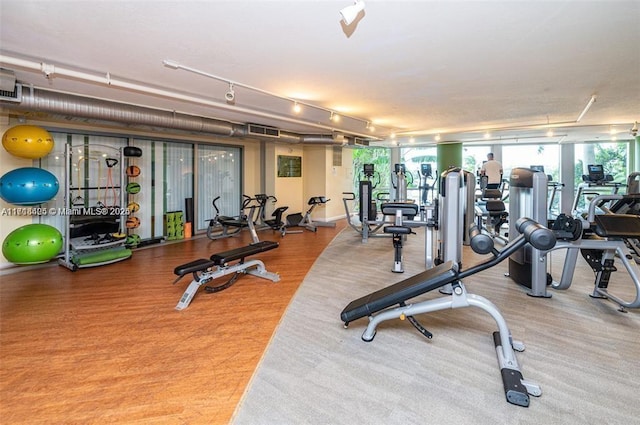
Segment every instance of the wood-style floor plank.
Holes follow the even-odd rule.
[[[281,239],[278,233],[260,231],[260,239],[280,241],[280,248],[255,256],[264,262],[268,270],[280,274],[281,280],[277,283],[247,275],[241,277],[231,288],[215,294],[207,294],[200,290],[187,309],[178,312],[174,308],[191,278],[186,277],[172,287],[174,268],[180,264],[249,243],[247,231],[237,237],[215,241],[202,238],[135,251],[131,259],[120,263],[72,272],[62,267],[54,266],[0,276],[0,415],[3,423],[22,424],[53,423],[77,424],[104,423],[156,423],[223,424],[228,422],[273,333],[292,297],[316,258],[345,224],[339,222],[337,228],[319,228],[317,233],[290,234]]]

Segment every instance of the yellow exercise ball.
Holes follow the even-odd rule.
[[[30,125],[18,125],[7,130],[3,135],[2,142],[3,147],[11,154],[18,157],[30,159],[39,159],[49,154],[54,146],[54,141],[49,132],[42,128]]]

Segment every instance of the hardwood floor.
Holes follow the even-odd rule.
[[[187,276],[172,287],[175,266],[199,258],[208,258],[211,254],[247,244],[251,241],[246,231],[236,238],[213,241],[203,238],[136,251],[129,261],[72,272],[62,267],[54,266],[0,276],[0,416],[5,424],[63,424],[143,423],[223,424],[228,422],[290,300],[317,257],[346,223],[342,222],[335,228],[319,228],[317,233],[290,234],[281,239],[278,233],[260,232],[261,240],[279,240],[280,248],[257,255],[270,271],[279,273],[282,279],[277,283],[251,276],[242,276],[233,287],[215,294],[206,294],[201,290],[187,309],[178,312],[174,308],[190,280]]]

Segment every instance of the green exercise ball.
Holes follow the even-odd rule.
[[[63,245],[63,239],[61,233],[54,227],[44,224],[30,224],[18,228],[8,234],[3,243],[2,249],[2,253],[7,260],[16,264],[23,265],[43,263],[48,261],[60,253]]]

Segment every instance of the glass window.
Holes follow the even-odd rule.
[[[579,144],[575,145],[575,161],[576,165],[575,178],[576,185],[582,182],[582,175],[587,175],[588,171],[587,166],[591,164],[594,165],[603,165],[605,175],[611,175],[614,182],[625,183],[628,175],[627,165],[628,147],[628,142],[619,142],[615,143],[605,143]]]
[[[401,148],[401,161],[405,166],[407,173],[407,198],[415,200],[416,202],[424,204],[431,201],[436,194],[434,190],[435,181],[438,175],[437,164],[437,149],[434,145],[427,147],[405,147]],[[422,174],[423,167],[428,168],[426,176]]]
[[[487,154],[493,149],[489,146],[485,145],[474,145],[472,146],[463,146],[463,169],[473,173],[477,176],[479,176],[480,170],[482,165],[487,159]]]
[[[588,143],[575,145],[575,173],[574,177],[576,192],[573,209],[579,211],[585,211],[591,199],[599,194],[603,195],[607,194],[622,193],[626,192],[626,186],[628,174],[627,164],[628,150],[628,142],[613,142],[611,143]],[[604,172],[606,182],[600,185],[588,185],[583,182],[583,176],[589,176],[588,165],[602,165]]]
[[[208,220],[214,218],[216,213],[212,205],[213,198],[220,197],[216,204],[222,215],[235,216],[239,214],[241,203],[241,197],[242,183],[240,166],[242,162],[241,149],[237,147],[228,147],[204,145],[199,145],[197,153],[197,180],[199,196],[197,203],[197,230],[205,230],[208,224]]]
[[[552,176],[552,181],[558,181],[559,176],[560,154],[559,144],[541,144],[539,145],[506,145],[502,147],[502,161],[505,179],[510,174],[510,170],[517,167],[529,168],[533,166],[543,166],[545,174]]]
[[[238,215],[241,203],[242,177],[242,148],[175,142],[161,140],[131,139],[120,137],[52,132],[55,143],[54,150],[44,158],[34,161],[34,165],[50,171],[58,179],[60,187],[57,196],[42,206],[49,210],[61,211],[72,207],[119,206],[126,207],[132,203],[139,205],[135,215],[140,221],[140,226],[127,232],[137,234],[143,240],[158,240],[164,237],[164,217],[167,212],[182,211],[186,216],[188,198],[194,201],[195,230],[206,230],[207,220],[214,217],[211,201],[216,196],[223,197],[218,204],[223,215]],[[65,223],[64,214],[34,215],[34,221],[52,225],[65,234]],[[140,148],[143,153],[141,157],[121,157],[121,148],[128,144]],[[128,176],[121,182],[121,167],[135,166],[139,167],[139,174]],[[69,169],[65,174],[65,145],[72,146]],[[134,193],[123,193],[128,183],[137,183],[140,190]],[[68,198],[65,202],[65,186],[68,181]],[[197,161],[193,160],[197,151]]]
[[[387,148],[368,148],[366,149],[355,149],[353,153],[353,165],[354,169],[353,178],[353,192],[357,195],[359,192],[359,181],[366,179],[364,172],[364,164],[374,164],[374,174],[371,178],[372,184],[372,198],[377,199],[378,195],[388,196],[390,192],[391,183],[390,179],[391,175],[390,156],[390,150]]]
[[[504,178],[508,179],[512,169],[517,167],[526,168],[533,168],[542,167],[546,175],[550,177],[548,185],[548,194],[547,201],[552,205],[548,205],[548,210],[554,215],[558,215],[560,208],[559,204],[560,198],[557,191],[562,189],[557,183],[559,180],[560,156],[560,145],[556,144],[541,144],[537,145],[506,145],[502,147],[502,153],[504,174]]]
[[[193,197],[193,145],[190,144],[163,142],[164,154],[163,172],[164,192],[165,212],[174,211],[185,211],[185,200]]]

